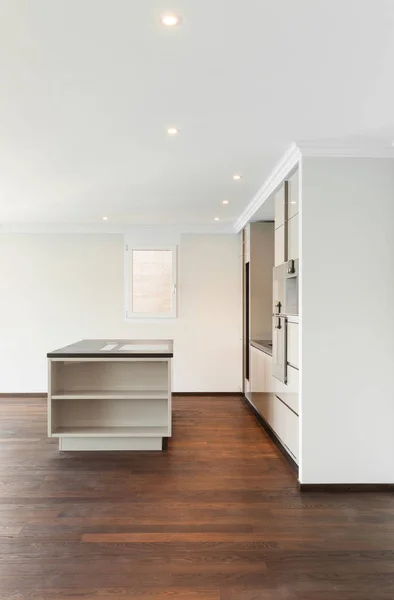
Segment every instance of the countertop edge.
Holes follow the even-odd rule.
[[[69,353],[59,352],[60,353],[52,352],[47,353],[47,358],[113,358],[117,359],[126,358],[173,358],[173,353],[113,353],[109,352],[93,353],[85,352],[87,353],[77,353],[73,352]]]
[[[263,352],[269,356],[272,357],[272,350],[271,350],[268,348],[259,344],[258,342],[250,341],[250,345],[260,351]]]

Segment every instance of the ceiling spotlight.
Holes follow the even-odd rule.
[[[102,220],[107,221],[108,219],[108,217],[107,216],[103,216],[102,219]]]
[[[219,221],[219,217],[215,217],[214,219],[215,221]]]
[[[167,14],[162,16],[161,20],[162,24],[166,26],[171,27],[178,25],[180,22],[180,17],[174,14]]]
[[[238,181],[242,179],[242,176],[238,174],[234,174],[236,175],[233,175],[233,180],[234,180]]]
[[[179,132],[179,130],[178,129],[174,127],[171,127],[167,129],[167,131],[168,135],[169,135],[173,136],[178,134]]]
[[[223,200],[222,203],[224,205],[228,205],[229,203],[229,201],[227,200]]]

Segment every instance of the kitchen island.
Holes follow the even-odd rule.
[[[155,450],[166,449],[168,440],[171,435],[171,380],[173,349],[173,340],[105,340],[92,339],[81,341],[48,353],[48,436],[59,438],[59,449],[64,451]]]

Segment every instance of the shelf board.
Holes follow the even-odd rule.
[[[51,437],[165,437],[169,436],[169,428],[166,426],[147,426],[119,427],[67,427],[59,427],[54,430]]]
[[[145,391],[129,390],[131,391],[107,390],[103,391],[97,390],[83,390],[78,391],[69,391],[57,392],[51,395],[52,400],[94,400],[98,399],[109,400],[116,400],[120,399],[129,400],[167,400],[169,395],[169,391],[159,391],[151,390]]]

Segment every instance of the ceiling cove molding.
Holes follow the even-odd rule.
[[[282,182],[290,173],[298,163],[301,157],[301,153],[299,148],[295,142],[288,149],[282,158],[277,164],[268,178],[260,189],[234,224],[234,232],[237,233],[247,224],[254,214],[275,191]]]
[[[150,231],[172,231],[179,234],[233,234],[234,230],[231,224],[223,225],[224,224],[203,226],[195,225],[184,226],[148,225],[128,226],[112,225],[105,223],[80,225],[76,224],[50,223],[6,223],[0,225],[0,235],[6,234],[90,234],[123,235],[131,231],[136,230],[140,232],[143,230]]]
[[[163,232],[180,235],[185,234],[234,234],[233,228],[231,223],[227,224],[209,225],[185,225],[181,226],[161,225],[152,226],[148,225],[138,225],[125,227],[123,231],[126,233],[131,234],[135,232],[139,234],[143,233],[144,231],[150,233],[159,233]]]
[[[334,140],[330,140],[326,142],[308,141],[297,141],[296,144],[303,156],[308,157],[346,158],[394,158],[394,147],[391,143],[363,142],[358,143],[352,142],[339,142]]]
[[[238,233],[248,223],[255,213],[275,191],[283,181],[300,161],[301,157],[342,158],[390,158],[394,159],[394,147],[390,144],[362,143],[358,144],[352,143],[341,143],[329,141],[324,143],[312,141],[299,141],[292,144],[281,159],[277,164],[270,175],[243,212],[234,224],[234,232]]]

